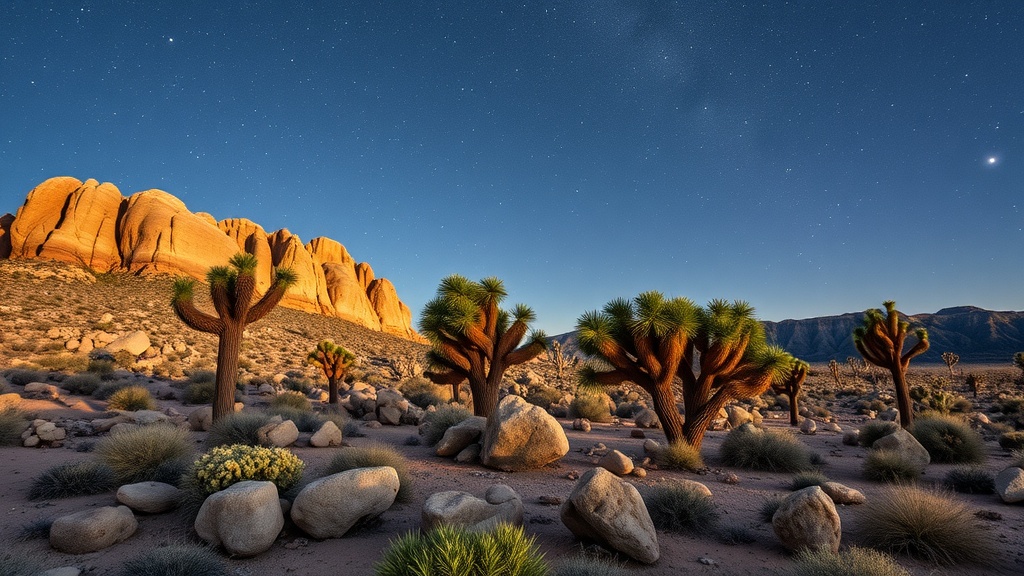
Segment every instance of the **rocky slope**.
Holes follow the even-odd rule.
[[[259,261],[258,288],[269,287],[273,268],[288,267],[297,272],[298,282],[283,299],[281,306],[349,320],[364,327],[413,340],[422,340],[412,327],[411,311],[399,298],[393,285],[385,278],[376,278],[369,263],[357,263],[340,242],[321,236],[305,244],[285,228],[269,234],[258,224],[243,218],[216,220],[211,214],[190,212],[182,201],[167,192],[151,189],[124,197],[115,185],[90,179],[84,182],[70,177],[55,177],[43,182],[30,192],[17,214],[0,216],[0,258],[21,259],[47,259],[83,265],[97,272],[167,273],[203,279],[210,267],[226,264],[229,258],[240,250],[255,255]]]

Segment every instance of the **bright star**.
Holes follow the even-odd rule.
[[[987,162],[989,165],[993,165],[997,162],[997,158],[993,157],[989,157],[988,159],[987,157]]]

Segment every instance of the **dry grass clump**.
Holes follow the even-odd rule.
[[[546,410],[553,404],[558,403],[565,394],[558,389],[550,386],[542,385],[538,385],[530,388],[524,399],[530,403],[538,406]]]
[[[866,479],[878,482],[915,482],[924,471],[922,467],[904,458],[897,452],[893,450],[871,450],[864,462],[863,472]]]
[[[87,370],[90,361],[86,357],[79,355],[67,353],[61,353],[46,355],[38,358],[35,363],[42,367],[52,371],[73,372],[79,372]]]
[[[100,400],[109,400],[114,394],[120,390],[131,386],[131,382],[124,380],[113,380],[104,382],[92,394],[93,397]]]
[[[83,373],[72,375],[64,379],[61,384],[61,387],[74,394],[86,396],[90,396],[99,388],[102,383],[100,375],[88,372]]]
[[[675,470],[683,470],[695,472],[704,468],[705,466],[699,450],[684,441],[680,441],[660,448],[655,455],[655,461],[660,468]]]
[[[210,549],[205,547],[190,545],[171,545],[146,552],[125,562],[116,576],[227,576],[229,572],[217,554]]]
[[[933,462],[942,463],[978,463],[983,461],[985,456],[983,441],[980,435],[970,428],[968,424],[958,417],[938,414],[931,414],[917,418],[912,426],[911,433],[926,449],[929,453]]]
[[[260,442],[257,431],[269,422],[271,417],[266,413],[255,411],[242,411],[230,414],[214,422],[210,429],[206,442],[208,448],[224,445],[245,444],[252,446],[259,446]]]
[[[22,441],[21,435],[26,429],[29,423],[25,414],[21,411],[15,408],[8,408],[0,411],[0,445],[21,445]]]
[[[278,415],[284,420],[291,420],[300,432],[312,433],[318,430],[325,420],[318,414],[311,410],[304,410],[295,408],[288,406],[270,407],[267,411],[270,416]]]
[[[794,476],[789,487],[793,491],[797,491],[812,486],[818,486],[830,480],[820,471],[805,471],[799,473]]]
[[[873,547],[893,553],[906,553],[926,561],[941,565],[964,564],[990,565],[995,562],[998,550],[988,530],[978,522],[972,511],[962,502],[908,485],[894,485],[867,503],[864,510],[863,527],[866,542]]]
[[[859,428],[858,442],[862,446],[870,448],[876,440],[893,433],[897,431],[899,427],[895,422],[878,420],[871,420]]]
[[[791,434],[785,431],[763,430],[745,426],[730,431],[721,445],[720,452],[725,465],[749,469],[776,472],[795,472],[812,469],[811,454],[807,447]]]
[[[108,401],[108,408],[112,410],[139,411],[137,410],[155,410],[156,404],[148,389],[142,386],[128,386],[118,390],[111,395]]]
[[[959,467],[951,470],[947,473],[944,479],[944,484],[948,487],[956,492],[970,494],[991,494],[995,492],[994,476],[981,468],[977,467]]]
[[[215,382],[193,382],[188,384],[185,388],[182,394],[182,401],[186,404],[201,405],[212,404],[215,394]]]
[[[806,550],[799,553],[795,556],[795,565],[783,575],[785,576],[910,576],[909,572],[900,566],[891,556],[877,551],[855,547],[851,547],[835,555],[827,550]]]
[[[776,512],[781,506],[785,499],[784,496],[777,494],[772,494],[764,499],[758,509],[758,515],[761,520],[766,523],[771,523]]]
[[[449,428],[469,418],[473,414],[468,410],[461,407],[450,405],[438,406],[437,411],[426,413],[423,424],[420,429],[423,436],[423,442],[428,446],[434,446],[439,442]]]
[[[396,498],[397,502],[409,502],[412,497],[412,480],[407,459],[392,446],[378,442],[373,442],[363,446],[342,448],[326,467],[323,476],[327,476],[353,469],[370,467],[389,466],[396,470],[400,483],[400,487]]]
[[[29,500],[57,499],[75,496],[99,494],[113,490],[118,486],[116,476],[110,467],[94,461],[85,461],[73,463],[65,463],[51,467],[32,480],[28,496]]]
[[[22,386],[34,382],[47,382],[48,376],[47,372],[37,370],[23,369],[10,369],[3,374],[11,384]]]
[[[304,394],[294,391],[285,391],[275,396],[270,402],[271,409],[284,408],[301,411],[308,411],[312,410],[310,400]]]
[[[673,482],[659,483],[643,492],[643,499],[655,527],[670,532],[693,534],[712,529],[719,519],[719,514],[712,498],[706,494],[682,484]]]
[[[1024,449],[1024,431],[1012,431],[1001,434],[998,441],[1001,448],[1010,451],[1014,451]]]
[[[594,556],[586,555],[575,555],[560,560],[552,569],[551,576],[626,576],[630,574],[621,566]]]
[[[166,481],[173,471],[185,469],[193,450],[191,437],[187,431],[170,425],[154,424],[119,431],[102,439],[96,444],[95,452],[102,462],[111,468],[120,483],[131,483],[160,479]]]
[[[431,405],[440,407],[446,403],[446,387],[440,386],[422,377],[414,377],[403,380],[397,387],[408,401],[421,408],[425,409]],[[447,397],[450,397],[450,392],[448,392]]]
[[[577,395],[569,405],[569,418],[586,418],[592,422],[605,423],[611,422],[612,418],[612,411],[608,401],[607,395],[603,393],[588,393],[584,392]]]

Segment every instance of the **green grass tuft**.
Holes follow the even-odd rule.
[[[37,539],[48,539],[51,527],[54,521],[54,518],[42,518],[24,525],[19,532],[18,541],[25,541]]]
[[[441,439],[449,428],[460,423],[473,415],[470,411],[464,408],[450,405],[439,406],[436,411],[426,413],[421,428],[424,444],[428,446],[435,446]]]
[[[29,500],[54,499],[66,498],[74,496],[98,494],[110,491],[118,487],[116,476],[108,466],[92,461],[61,464],[50,468],[32,480],[28,496]]]
[[[871,420],[863,425],[859,430],[858,441],[861,446],[870,448],[876,440],[888,435],[897,431],[899,427],[895,422],[876,420]]]
[[[980,435],[961,419],[954,416],[935,414],[920,417],[914,421],[911,431],[913,435],[926,449],[929,453],[933,462],[942,463],[979,463],[984,460],[985,454],[983,441]]]
[[[148,389],[142,386],[129,386],[113,392],[108,401],[108,408],[112,410],[139,411],[137,410],[155,410],[156,404]]]
[[[199,405],[212,404],[215,396],[215,382],[193,382],[188,384],[184,390],[182,396],[183,402],[187,404]]]
[[[688,444],[684,441],[680,441],[660,448],[655,456],[656,463],[661,468],[672,470],[684,470],[694,472],[702,470],[705,466],[699,450]]]
[[[720,448],[721,457],[726,465],[742,468],[775,472],[796,472],[812,469],[811,455],[807,447],[791,434],[783,431],[761,430],[750,431],[743,426],[731,431],[726,437]]]
[[[605,423],[611,422],[612,418],[612,412],[608,402],[607,395],[603,393],[578,393],[569,406],[568,418],[586,418],[592,422]]]
[[[269,423],[271,416],[265,413],[256,411],[243,411],[230,414],[213,423],[209,432],[206,442],[208,448],[224,445],[245,444],[252,446],[259,446],[260,442],[257,432],[261,427]]]
[[[112,434],[102,439],[96,444],[95,451],[100,460],[112,469],[119,482],[126,483],[149,481],[158,477],[165,478],[167,466],[177,466],[189,459],[193,451],[193,443],[187,431],[170,425],[154,424],[129,429]]]
[[[1024,431],[1012,431],[1001,434],[998,441],[1001,448],[1008,451],[1014,451],[1024,449]]]
[[[965,467],[952,468],[946,475],[944,479],[944,484],[951,489],[958,493],[975,494],[991,494],[995,492],[994,476],[981,468],[977,467]]]
[[[396,498],[397,502],[409,502],[412,498],[412,480],[407,459],[392,446],[378,442],[373,442],[363,446],[342,448],[326,467],[323,477],[352,469],[370,467],[389,466],[395,469],[399,477],[400,487]]]
[[[474,533],[460,527],[441,526],[425,534],[411,533],[392,541],[375,569],[376,576],[431,576],[443,574],[474,576],[546,576],[549,572],[542,555],[537,548],[534,537],[527,537],[523,528],[502,524],[490,532]]]
[[[834,554],[827,550],[806,550],[799,553],[795,556],[795,565],[783,575],[785,576],[910,576],[909,572],[900,566],[891,556],[874,550],[852,547],[838,554]]]
[[[311,402],[305,395],[299,392],[291,391],[285,391],[275,396],[270,402],[271,410],[278,408],[285,408],[300,411],[311,411]]]
[[[109,400],[114,394],[120,390],[131,386],[130,382],[123,380],[114,380],[112,381],[103,382],[92,394],[93,397],[100,400]]]
[[[863,467],[863,472],[866,479],[878,482],[916,482],[923,472],[923,468],[903,458],[898,452],[891,450],[871,450],[865,459]]]
[[[39,382],[46,383],[48,379],[48,373],[40,370],[20,369],[11,369],[5,372],[5,376],[11,384],[21,386],[34,382]]]
[[[149,551],[125,562],[116,576],[226,576],[230,573],[224,565],[217,554],[208,548],[190,545],[172,545]]]
[[[667,482],[658,484],[646,490],[643,494],[643,499],[655,527],[659,529],[671,532],[696,534],[713,529],[718,521],[719,513],[711,497],[695,489],[679,483]]]
[[[785,499],[785,497],[778,494],[772,494],[763,500],[758,510],[758,515],[761,520],[766,523],[771,523],[776,512],[781,506]]]
[[[86,396],[91,396],[100,386],[102,381],[99,375],[87,372],[70,376],[62,381],[61,387],[74,394]]]
[[[797,491],[812,486],[819,486],[829,480],[824,474],[818,471],[805,471],[796,474],[792,480],[789,488],[793,491]]]

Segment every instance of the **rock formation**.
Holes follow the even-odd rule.
[[[369,263],[357,263],[341,243],[323,236],[303,245],[299,237],[284,229],[269,234],[259,225],[242,217],[218,221],[207,213],[191,213],[180,199],[162,190],[146,190],[125,198],[114,184],[57,176],[34,187],[15,216],[0,215],[0,258],[27,259],[42,258],[83,265],[97,272],[169,273],[203,279],[211,266],[225,265],[229,258],[241,250],[258,258],[257,289],[263,292],[270,284],[273,267],[290,267],[298,274],[298,282],[283,299],[281,306],[342,318],[369,328],[413,340],[424,341],[413,329],[411,311],[400,301],[393,285],[385,278],[376,278]]]

